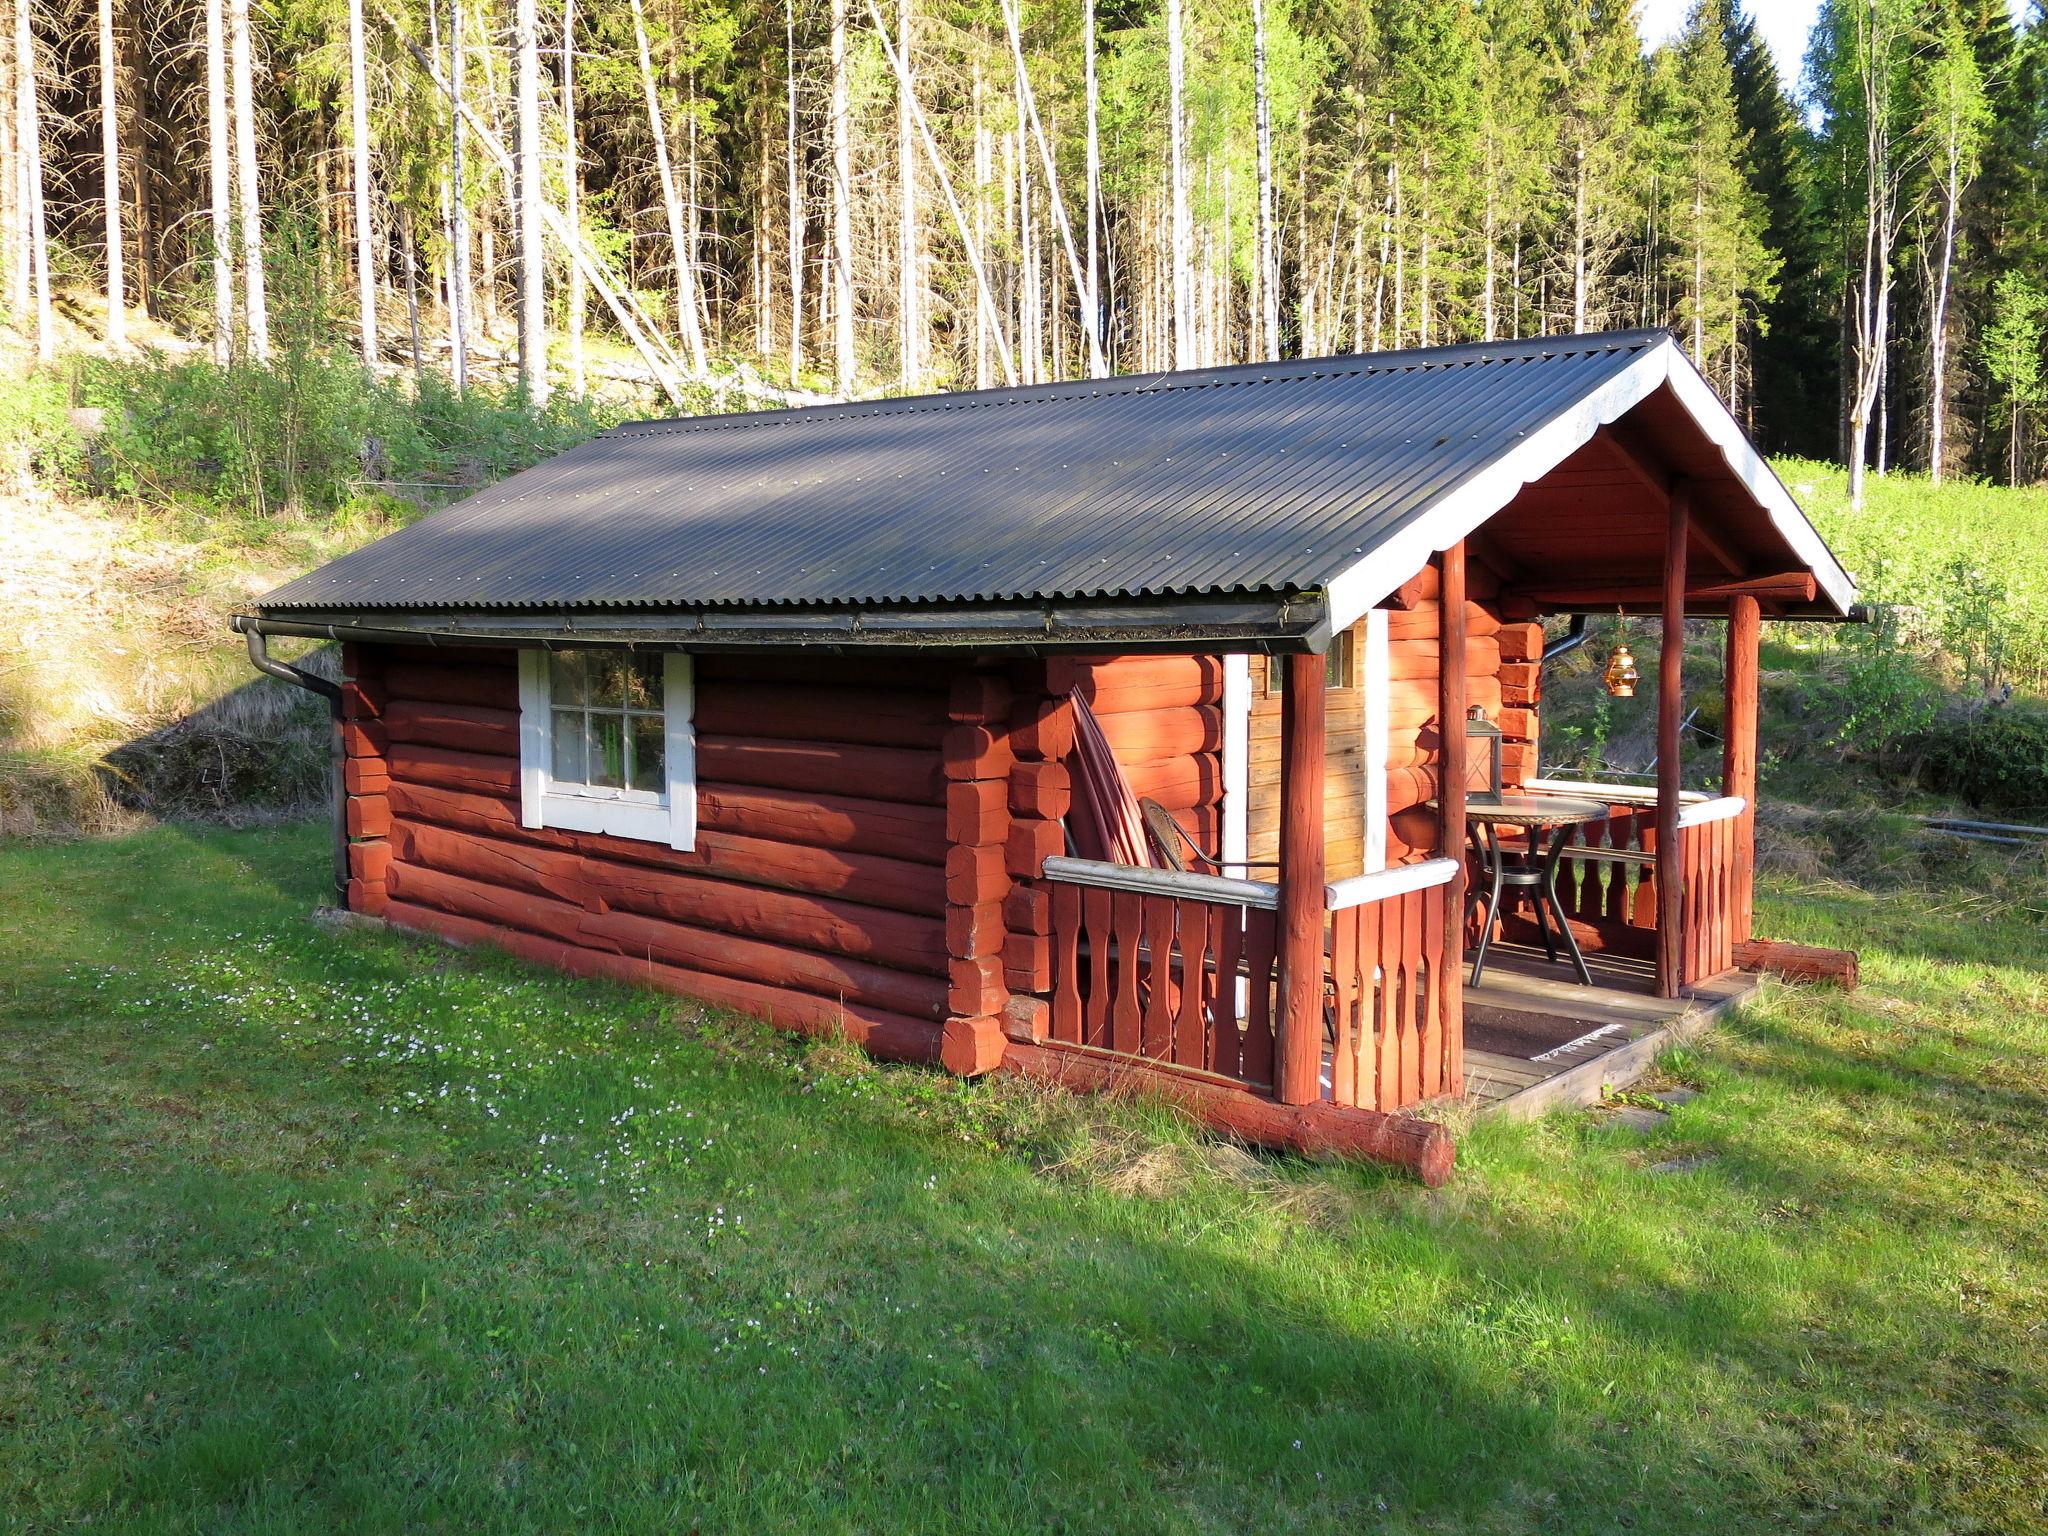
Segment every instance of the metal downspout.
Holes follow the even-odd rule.
[[[244,631],[250,662],[259,672],[322,696],[328,703],[330,715],[331,791],[334,855],[334,875],[338,905],[347,908],[349,861],[344,778],[343,697],[341,685],[295,666],[274,660],[268,653],[266,636],[253,626]]]
[[[1579,612],[1571,615],[1567,634],[1559,639],[1549,643],[1543,649],[1541,660],[1547,662],[1582,646],[1589,637],[1587,613]]]

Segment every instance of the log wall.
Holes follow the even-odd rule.
[[[1438,793],[1439,730],[1438,709],[1440,612],[1433,566],[1402,590],[1407,607],[1389,610],[1390,721],[1388,770],[1389,864],[1437,854],[1437,818],[1429,803]],[[1466,607],[1466,671],[1468,704],[1482,706],[1503,732],[1503,781],[1514,789],[1536,772],[1542,631],[1538,622],[1504,622],[1491,584],[1475,570]],[[1486,774],[1486,757],[1475,750],[1468,765],[1470,786],[1479,788]]]
[[[1389,735],[1388,762],[1388,861],[1395,863],[1436,853],[1436,821],[1427,803],[1437,795],[1439,635],[1436,571],[1428,567],[1397,598],[1408,606],[1388,609]],[[1487,582],[1476,578],[1467,608],[1466,676],[1469,703],[1482,705],[1503,731],[1503,778],[1514,787],[1536,771],[1542,635],[1540,623],[1504,623]],[[1364,849],[1364,714],[1365,622],[1354,629],[1352,674],[1328,691],[1325,810],[1326,866],[1332,880],[1362,872]],[[1268,687],[1268,668],[1254,657],[1247,853],[1254,862],[1278,857],[1280,695]],[[1481,757],[1473,765],[1475,776],[1485,773]]]
[[[1005,980],[1012,992],[1005,1025],[1016,1039],[1044,1040],[1048,1026],[1046,997],[1053,984],[1053,918],[1050,892],[1039,876],[1045,857],[1067,851],[1063,824],[1073,796],[1070,763],[1074,733],[1070,695],[1078,691],[1096,715],[1136,795],[1154,799],[1174,813],[1207,855],[1220,853],[1223,661],[1215,656],[1144,655],[1123,657],[1058,657],[1016,665],[1010,675],[1014,695],[1009,720],[1012,755],[1007,800],[1010,823],[1006,866],[1012,882],[1003,904]]]
[[[1324,794],[1325,868],[1329,879],[1344,878],[1362,871],[1364,838],[1364,711],[1365,621],[1353,627],[1348,672],[1326,688]],[[1282,691],[1272,686],[1275,671],[1265,657],[1252,657],[1246,857],[1254,863],[1276,864],[1279,856]],[[1272,879],[1272,867],[1253,873]]]
[[[351,647],[345,654],[352,908],[464,941],[484,940],[586,973],[627,976],[805,1030],[842,1028],[884,1056],[937,1059],[952,1017],[985,1018],[1006,1003],[998,961],[1007,821],[976,816],[978,785],[992,782],[1000,805],[1009,775],[1006,686],[944,663],[879,663],[871,659],[697,657],[699,836],[690,853],[645,841],[520,826],[517,657],[508,650]]]

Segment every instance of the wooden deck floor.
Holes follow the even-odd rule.
[[[1481,987],[1464,991],[1467,1014],[1464,1060],[1467,1092],[1483,1110],[1523,1117],[1598,1100],[1604,1086],[1622,1086],[1640,1076],[1672,1039],[1735,1004],[1755,989],[1756,977],[1735,971],[1703,984],[1677,999],[1656,998],[1652,963],[1605,956],[1587,956],[1595,986],[1581,986],[1568,964],[1551,964],[1537,946],[1495,945]]]

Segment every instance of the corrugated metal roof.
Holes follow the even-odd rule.
[[[291,582],[260,601],[263,610],[930,603],[1316,589],[1671,334],[1648,330],[1358,356],[626,425]]]

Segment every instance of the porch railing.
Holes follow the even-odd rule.
[[[1655,958],[1657,917],[1656,854],[1656,791],[1646,787],[1557,779],[1531,779],[1527,789],[1597,798],[1609,806],[1607,819],[1586,824],[1565,854],[1558,878],[1558,896],[1582,946],[1639,959]],[[1680,981],[1690,986],[1732,968],[1739,898],[1736,835],[1745,800],[1686,792],[1681,795],[1679,865],[1683,881]]]
[[[1326,903],[1332,913],[1329,958],[1327,1094],[1335,1103],[1387,1110],[1462,1090],[1462,1028],[1452,1028],[1440,973],[1448,888],[1459,867],[1453,859],[1441,858],[1340,881],[1326,888]]]
[[[1277,886],[1269,883],[1144,869],[1098,861],[1059,857],[1046,860],[1044,872],[1051,891],[1052,987],[1049,1029],[1051,1041],[1230,1079],[1263,1090],[1274,1082]]]
[[[1679,858],[1683,881],[1680,965],[1681,980],[1691,985],[1733,969],[1743,874],[1737,854],[1737,837],[1746,801],[1740,797],[1723,797],[1681,807],[1679,818]]]
[[[1273,1090],[1277,1032],[1277,884],[1153,870],[1064,857],[1046,860],[1044,873],[1051,895],[1052,975],[1048,1031],[1052,1043],[1225,1079],[1265,1094]],[[1462,1032],[1452,1027],[1436,961],[1443,949],[1446,889],[1458,869],[1454,861],[1438,859],[1329,885],[1322,1015],[1311,1023],[1321,1037],[1322,1098],[1340,1106],[1389,1110],[1460,1089]]]

